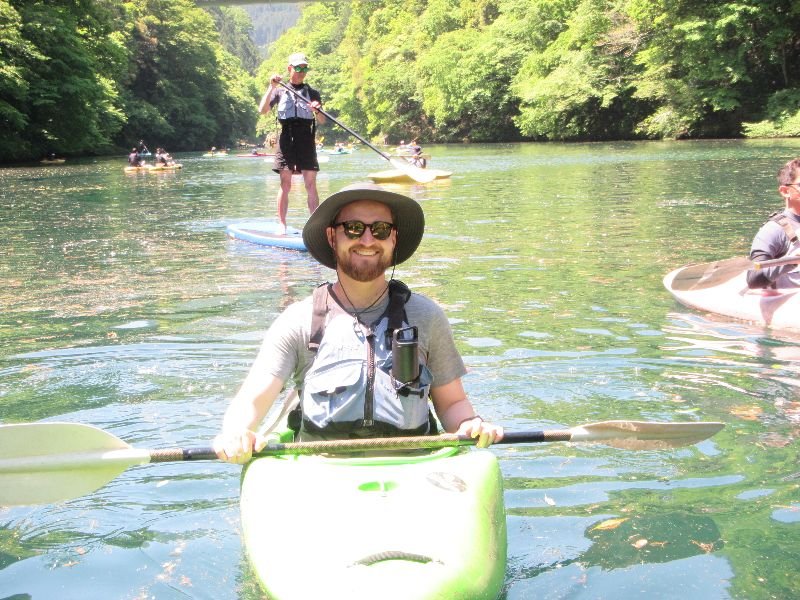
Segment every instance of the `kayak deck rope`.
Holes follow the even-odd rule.
[[[397,550],[390,550],[369,555],[353,563],[352,567],[358,565],[370,566],[377,563],[392,560],[401,560],[426,564],[430,562],[434,562],[433,558],[424,555]]]

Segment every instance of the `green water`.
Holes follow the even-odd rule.
[[[514,429],[562,427],[610,419],[726,422],[725,431],[693,447],[668,451],[628,451],[598,446],[556,444],[496,449],[505,478],[510,542],[504,598],[800,598],[796,566],[800,562],[799,341],[761,328],[712,318],[678,307],[661,285],[663,274],[682,264],[746,254],[753,232],[780,202],[774,174],[783,162],[800,154],[800,140],[765,141],[425,147],[434,156],[430,166],[454,171],[450,181],[396,187],[421,202],[427,218],[426,236],[416,256],[397,270],[397,277],[442,303],[451,319],[456,339],[470,370],[464,384],[481,414]],[[233,221],[272,217],[277,178],[262,159],[185,157],[180,173],[124,175],[122,158],[0,169],[0,275],[0,423],[52,420],[94,424],[140,448],[207,446],[273,317],[333,273],[304,255],[227,240],[223,229]],[[238,518],[238,467],[215,463],[175,463],[132,468],[94,494],[59,504],[0,509],[0,598],[25,598],[259,598],[243,557]],[[324,163],[318,186],[323,197],[388,165],[367,149]],[[301,227],[307,214],[299,182],[291,198],[289,223]]]

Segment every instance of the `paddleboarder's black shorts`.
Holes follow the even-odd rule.
[[[289,169],[296,173],[306,170],[312,170],[319,171],[314,134],[313,121],[306,119],[295,119],[291,120],[281,121],[281,132],[277,151],[274,160],[273,171],[279,173],[283,170]]]

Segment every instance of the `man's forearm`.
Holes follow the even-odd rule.
[[[276,88],[270,85],[265,92],[259,105],[259,114],[265,114],[271,111],[272,105],[272,101],[276,92]]]

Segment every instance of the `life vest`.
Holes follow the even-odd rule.
[[[793,222],[785,212],[786,211],[776,211],[770,215],[769,220],[775,222],[781,226],[786,234],[791,244],[798,244],[798,239],[797,232]]]
[[[768,219],[775,222],[782,227],[789,242],[785,255],[791,254],[800,248],[800,240],[798,240],[798,235],[795,221],[785,213],[784,210],[773,212]],[[800,286],[800,265],[794,265],[794,267],[786,270],[779,278],[772,282],[771,287],[777,287],[786,286],[793,287]]]
[[[435,422],[430,412],[428,398],[433,377],[427,367],[421,363],[418,380],[405,384],[398,381],[391,376],[391,338],[393,330],[408,326],[404,305],[412,294],[402,282],[392,280],[389,284],[389,305],[382,316],[370,326],[358,323],[352,315],[344,312],[328,317],[329,284],[320,285],[313,293],[313,312],[309,349],[316,354],[305,376],[300,396],[300,410],[302,417],[302,430],[323,437],[364,437],[436,434]]]
[[[280,121],[299,119],[314,121],[315,117],[309,105],[311,101],[310,86],[304,85],[298,90],[294,90],[305,99],[301,100],[288,91],[284,90],[279,99],[277,114]]]

